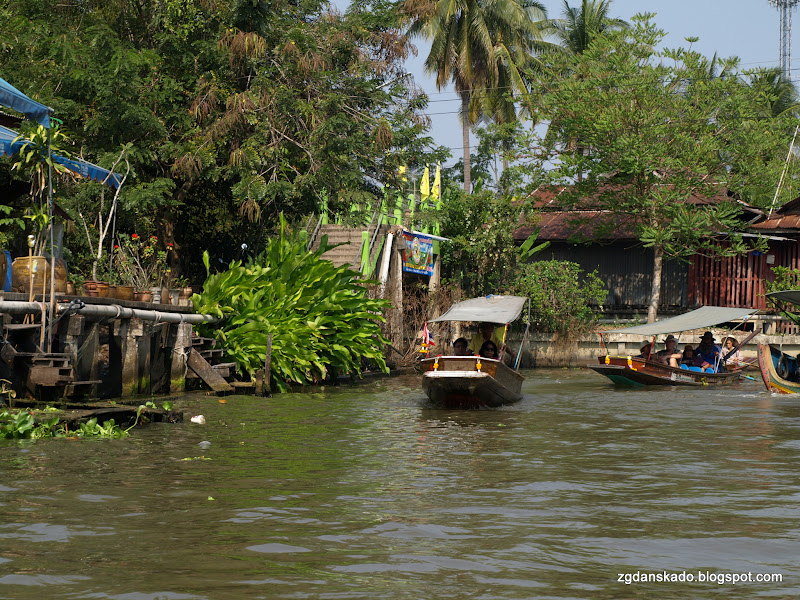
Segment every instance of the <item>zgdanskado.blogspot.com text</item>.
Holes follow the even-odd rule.
[[[667,571],[655,572],[645,572],[637,571],[632,573],[619,573],[617,581],[628,585],[646,583],[693,583],[727,585],[755,583],[780,583],[784,580],[781,573],[728,572],[692,571],[671,572]]]

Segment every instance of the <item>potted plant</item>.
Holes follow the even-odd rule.
[[[161,285],[163,281],[167,255],[166,251],[159,248],[157,236],[153,235],[144,237],[132,232],[132,234],[119,234],[118,243],[114,248],[114,266],[123,286],[132,286],[134,293],[134,298],[143,301],[153,301],[152,289]]]

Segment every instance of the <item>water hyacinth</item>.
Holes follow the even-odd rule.
[[[279,236],[271,240],[264,253],[245,262],[233,261],[225,271],[208,276],[201,294],[194,294],[193,300],[196,311],[217,316],[221,322],[199,328],[201,334],[218,340],[228,356],[243,370],[252,373],[264,366],[270,332],[272,336],[271,376],[277,390],[287,391],[291,383],[315,383],[340,374],[361,374],[363,358],[385,371],[384,348],[388,342],[381,334],[382,313],[389,305],[388,301],[369,298],[364,281],[359,279],[359,273],[345,266],[337,267],[320,256],[332,247],[324,241],[316,252],[306,250],[307,232],[293,232],[288,229],[285,219],[281,217]],[[208,272],[210,259],[206,253],[204,260]]]

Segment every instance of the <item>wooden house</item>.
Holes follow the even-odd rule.
[[[592,209],[590,201],[585,208],[566,211],[559,207],[558,197],[565,188],[540,188],[534,192],[535,205],[539,212],[535,226],[520,227],[515,233],[515,238],[520,244],[539,227],[538,241],[550,241],[549,247],[535,256],[534,260],[566,260],[578,263],[585,272],[595,271],[608,288],[608,295],[603,305],[607,316],[624,317],[645,311],[649,301],[652,282],[653,250],[643,246],[634,233],[633,224],[612,213]],[[769,248],[767,252],[754,251],[732,257],[715,257],[696,254],[685,260],[672,259],[664,262],[659,314],[677,313],[703,305],[765,308],[764,279],[773,279],[772,266],[800,267],[800,197],[768,216],[761,210],[740,202],[742,222],[747,227],[745,236],[767,236]],[[731,199],[726,190],[721,190],[717,198],[690,198],[694,204],[710,204]]]

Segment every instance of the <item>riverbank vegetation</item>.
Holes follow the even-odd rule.
[[[389,302],[369,297],[367,283],[359,278],[359,273],[345,266],[335,267],[321,255],[332,247],[323,242],[314,252],[307,251],[307,233],[290,230],[285,219],[281,218],[278,235],[270,240],[262,253],[246,262],[234,261],[222,272],[211,274],[208,253],[204,258],[209,275],[200,294],[196,294],[193,299],[196,311],[218,317],[219,323],[199,327],[200,332],[219,341],[229,357],[236,361],[240,369],[251,374],[264,367],[266,356],[271,355],[271,374],[277,389],[286,392],[291,384],[319,383],[342,374],[359,375],[366,364],[385,371],[384,349],[386,342],[379,327]]]
[[[464,130],[464,157],[441,172],[442,203],[417,215],[452,241],[440,244],[443,282],[453,297],[516,292],[535,298],[538,328],[555,331],[589,327],[602,294],[597,279],[570,263],[537,262],[543,255],[520,253],[513,234],[522,224],[534,228],[542,210],[575,210],[590,205],[611,215],[611,224],[628,223],[641,245],[654,249],[650,319],[658,303],[663,260],[705,252],[743,252],[753,248],[735,217],[739,200],[761,208],[771,205],[798,111],[795,87],[780,74],[740,69],[735,59],[707,58],[689,47],[663,50],[664,35],[650,15],[620,20],[607,0],[587,1],[555,20],[539,2],[433,4],[408,0],[355,2],[342,12],[323,1],[198,0],[89,0],[79,3],[50,0],[10,0],[0,7],[2,77],[55,110],[64,151],[110,168],[125,165],[126,178],[112,211],[106,187],[67,178],[57,182],[58,219],[64,227],[64,253],[74,278],[132,279],[108,258],[122,255],[130,239],[152,240],[160,271],[146,278],[156,286],[180,280],[206,285],[195,298],[196,309],[222,317],[222,327],[208,331],[248,373],[261,368],[272,339],[272,373],[279,388],[361,371],[363,360],[385,369],[382,320],[388,304],[372,298],[354,271],[336,268],[305,248],[304,225],[312,214],[366,221],[384,198],[408,194],[409,176],[454,154],[431,139],[431,102],[405,70],[416,39],[434,43],[425,65],[441,85],[455,83]],[[0,158],[0,183],[7,191],[0,234],[14,254],[27,254],[22,216],[29,210],[29,184],[12,158]],[[548,184],[565,188],[547,208],[529,201],[531,191]],[[714,206],[704,200],[722,191],[731,198]],[[468,142],[471,129],[480,141],[473,154]],[[780,191],[777,205],[790,198],[791,185]],[[796,179],[796,165],[790,160],[786,181]],[[36,129],[21,123],[22,134],[36,135]]]

